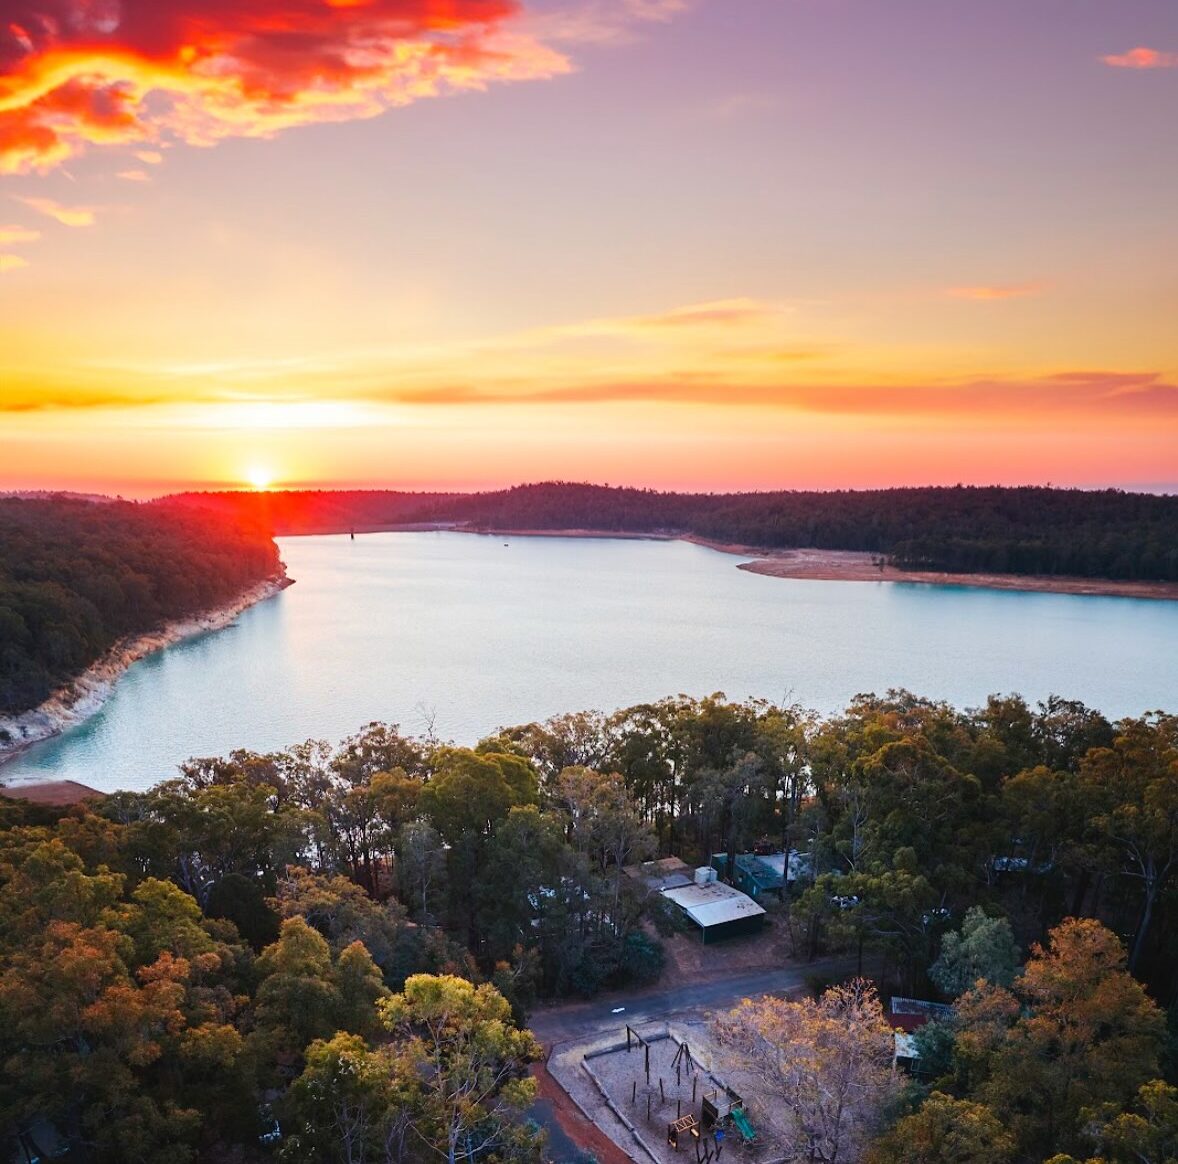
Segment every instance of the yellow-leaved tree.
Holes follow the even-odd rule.
[[[734,1065],[753,1072],[767,1085],[788,1116],[786,1151],[828,1164],[858,1160],[880,1125],[886,1107],[896,1096],[900,1085],[892,1069],[893,1032],[885,1020],[875,987],[863,979],[829,988],[818,1000],[746,999],[716,1022],[716,1033]]]

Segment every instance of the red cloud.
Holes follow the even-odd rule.
[[[8,0],[0,27],[0,172],[48,168],[80,152],[89,143],[157,143],[170,137],[204,146],[229,136],[266,136],[295,125],[375,116],[391,107],[448,91],[483,88],[488,82],[552,76],[570,68],[565,58],[508,25],[518,8],[517,0]]]
[[[1165,52],[1141,46],[1134,48],[1123,54],[1102,56],[1101,60],[1108,66],[1120,68],[1143,69],[1178,68],[1178,52]]]

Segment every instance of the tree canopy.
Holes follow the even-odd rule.
[[[871,976],[811,1001],[758,999],[726,1019],[725,1038],[793,1112],[796,1148],[829,1160],[988,1160],[1041,1164],[1046,1157],[1165,1160],[1171,1144],[1178,1042],[1160,1007],[1174,1004],[1178,921],[1167,824],[1177,778],[1174,717],[1161,713],[1112,723],[1077,702],[996,697],[966,711],[898,691],[862,696],[827,720],[791,706],[679,696],[607,713],[583,712],[506,728],[471,749],[405,735],[393,724],[370,723],[337,745],[313,739],[278,752],[192,758],[170,781],[65,809],[0,799],[0,1122],[35,1140],[46,1129],[93,1161],[251,1159],[278,1118],[287,1158],[414,1163],[438,1156],[513,1161],[536,1151],[520,1113],[533,1044],[523,1031],[532,1005],[659,979],[667,917],[632,865],[669,854],[694,864],[776,846],[792,850],[790,886],[766,904],[792,957],[845,954]],[[878,999],[892,993],[952,1003],[952,1015],[917,1034],[918,1074],[901,1092],[891,1069],[892,1036]]]

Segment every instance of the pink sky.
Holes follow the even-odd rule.
[[[80,488],[143,495],[186,486],[245,483],[476,487],[553,477],[687,488],[776,488],[999,481],[1178,489],[1178,157],[1170,145],[1178,112],[1178,7],[1168,0],[1126,0],[1059,11],[1018,0],[579,0],[295,0],[8,0],[0,24],[0,488]]]

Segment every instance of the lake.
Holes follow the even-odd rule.
[[[104,790],[149,787],[190,756],[223,754],[236,747],[270,751],[310,737],[338,740],[375,718],[468,744],[502,726],[590,708],[608,710],[672,694],[754,696],[835,712],[857,693],[902,687],[965,707],[981,704],[989,693],[1020,693],[1033,703],[1053,693],[1080,700],[1115,718],[1157,708],[1178,710],[1178,603],[894,583],[781,580],[735,569],[741,559],[683,542],[545,537],[507,538],[433,532],[290,538],[279,541],[295,586],[244,613],[233,627],[171,647],[132,666],[98,715],[0,769],[4,782],[69,778]]]

